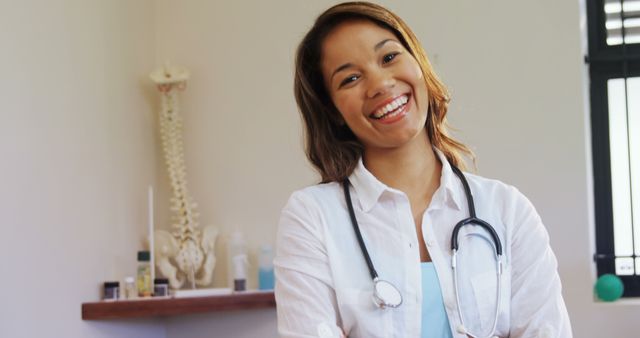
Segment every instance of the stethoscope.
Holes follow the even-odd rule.
[[[461,325],[457,331],[474,338],[478,338],[485,337],[490,338],[496,330],[501,299],[502,249],[501,242],[494,228],[488,223],[476,217],[473,199],[468,183],[464,175],[458,168],[451,164],[452,170],[461,181],[463,185],[468,205],[470,217],[463,219],[456,224],[452,232],[451,241],[452,254],[451,263],[453,272],[454,288],[456,299],[457,310]],[[458,287],[457,268],[457,254],[459,249],[458,238],[460,229],[466,225],[476,225],[481,227],[487,231],[491,236],[495,250],[495,254],[497,277],[497,289],[496,302],[493,325],[489,334],[484,337],[467,331],[460,304],[460,299]],[[367,249],[363,240],[355,214],[351,199],[349,188],[350,183],[348,179],[343,180],[343,187],[352,224],[360,247],[368,267],[373,283],[373,301],[376,306],[381,309],[390,308],[396,308],[400,306],[403,300],[399,289],[390,282],[379,278],[377,271],[374,267]]]

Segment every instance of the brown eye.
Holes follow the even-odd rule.
[[[393,53],[386,54],[383,58],[383,62],[381,63],[385,64],[390,62],[393,61],[398,54],[401,54],[397,52],[393,52]]]
[[[356,81],[359,77],[360,76],[355,75],[351,75],[346,78],[340,83],[340,87],[344,86],[352,82]]]

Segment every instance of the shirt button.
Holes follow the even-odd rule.
[[[462,334],[466,334],[467,333],[465,327],[461,324],[459,324],[456,329],[458,333]]]
[[[434,241],[432,240],[428,240],[426,243],[426,244],[428,247],[432,247],[434,245]]]

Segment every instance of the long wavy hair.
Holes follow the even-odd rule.
[[[465,145],[449,136],[447,132],[446,114],[448,109],[449,95],[446,88],[434,72],[424,50],[415,35],[402,19],[382,6],[366,2],[347,2],[333,6],[320,15],[313,26],[303,39],[297,49],[295,65],[294,86],[295,98],[305,126],[305,149],[307,157],[319,172],[323,183],[343,180],[351,174],[363,153],[364,147],[354,134],[343,121],[325,86],[321,68],[322,43],[331,31],[343,22],[355,20],[368,20],[393,33],[416,60],[424,76],[428,92],[428,113],[425,126],[431,144],[443,152],[447,159],[454,165],[464,170],[465,166],[462,155],[467,155],[473,159],[473,154]]]

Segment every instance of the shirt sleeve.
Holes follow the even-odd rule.
[[[274,263],[276,281],[275,290],[275,295],[277,306],[278,328],[279,335],[284,338],[313,337],[341,337],[341,332],[336,300],[322,227],[319,209],[312,198],[300,192],[296,192],[291,197],[282,211],[278,229],[276,256]]]
[[[516,189],[512,188],[514,190],[512,207],[514,230],[511,247],[512,288],[511,303],[511,338],[572,338],[572,333],[569,318],[562,295],[561,283],[557,270],[557,261],[549,243],[549,237],[540,217],[529,200]]]

